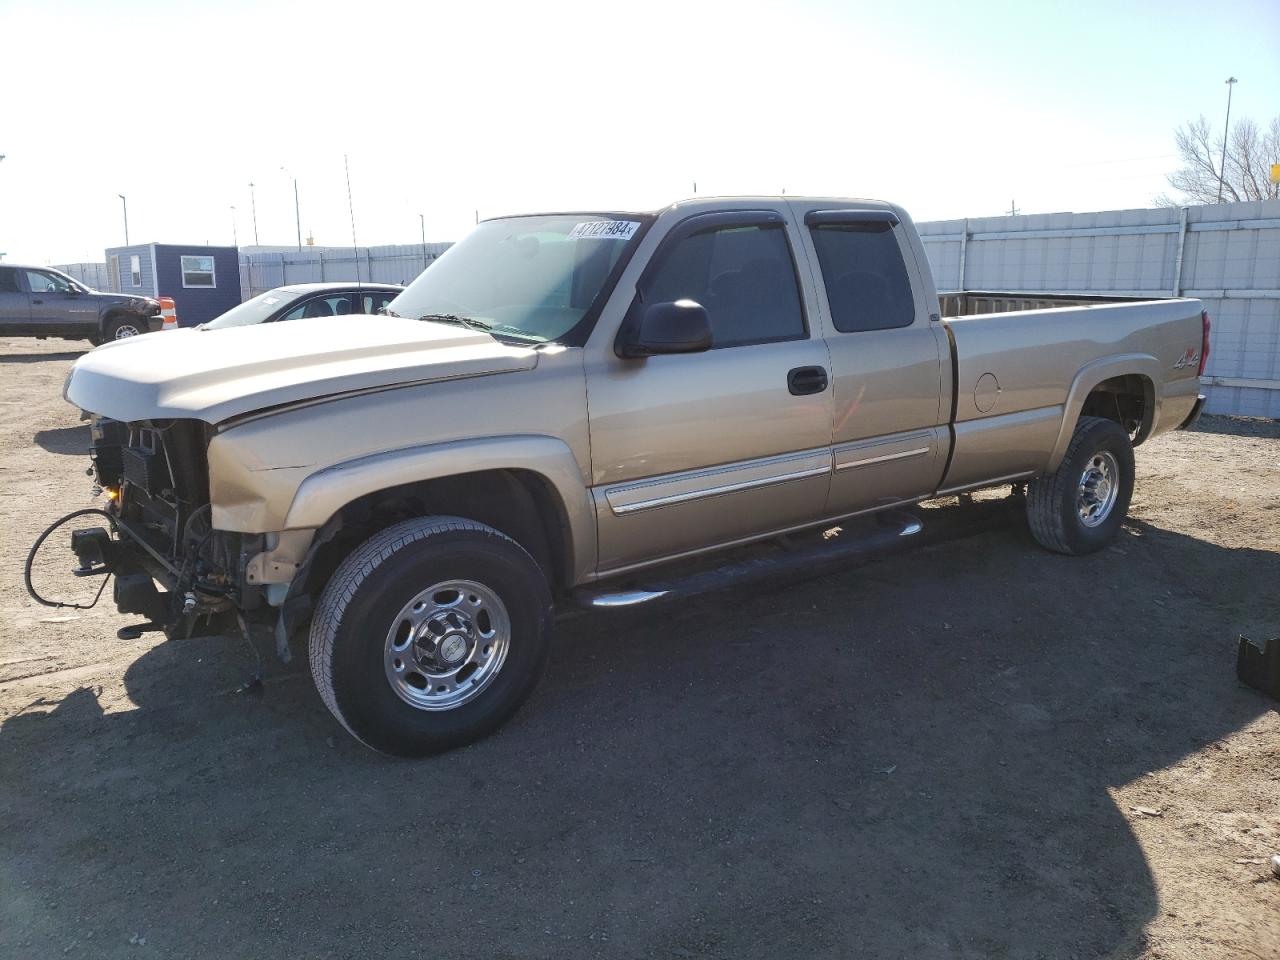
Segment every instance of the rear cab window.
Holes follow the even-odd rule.
[[[896,217],[886,213],[855,211],[812,212],[806,219],[818,258],[832,323],[836,331],[849,333],[909,327],[915,319],[914,292],[895,229]]]

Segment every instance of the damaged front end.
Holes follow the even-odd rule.
[[[249,559],[262,551],[263,536],[214,530],[212,526],[206,449],[214,429],[201,421],[184,419],[146,420],[127,423],[93,415],[90,420],[92,466],[89,471],[107,502],[105,509],[111,528],[74,532],[71,545],[80,563],[79,576],[114,574],[113,599],[119,612],[143,616],[147,622],[122,633],[162,628],[169,636],[189,636],[199,624],[212,630],[227,627],[242,615],[252,615],[265,606],[262,588],[247,581],[244,575]]]

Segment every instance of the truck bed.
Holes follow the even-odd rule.
[[[940,316],[947,319],[965,316],[1082,306],[1107,303],[1124,303],[1145,302],[1141,298],[1084,294],[1037,292],[989,291],[951,291],[938,294]]]
[[[1198,300],[1174,299],[1157,301],[1113,302],[953,317],[944,321],[952,349],[953,446],[942,492],[952,492],[984,482],[1012,480],[1052,470],[1059,461],[1088,394],[1113,375],[1138,378],[1147,397],[1135,434],[1135,443],[1179,426],[1193,410],[1199,390],[1198,370],[1202,306]]]

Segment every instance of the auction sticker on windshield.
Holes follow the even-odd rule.
[[[574,226],[568,235],[570,239],[598,238],[607,239],[629,240],[635,233],[640,224],[638,222],[621,220],[602,220],[578,223]]]

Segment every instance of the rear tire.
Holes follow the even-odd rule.
[[[514,541],[489,526],[457,517],[430,517],[401,522],[373,536],[345,559],[324,589],[310,631],[310,665],[322,701],[349,732],[372,749],[399,756],[420,757],[471,743],[489,734],[511,717],[536,686],[548,658],[552,600],[545,576],[531,556]]]
[[[1026,511],[1032,535],[1041,546],[1054,552],[1070,555],[1082,555],[1099,550],[1113,539],[1123,522],[1130,504],[1134,485],[1134,454],[1129,436],[1119,424],[1102,418],[1081,416],[1062,462],[1054,473],[1036,479],[1027,484]]]

